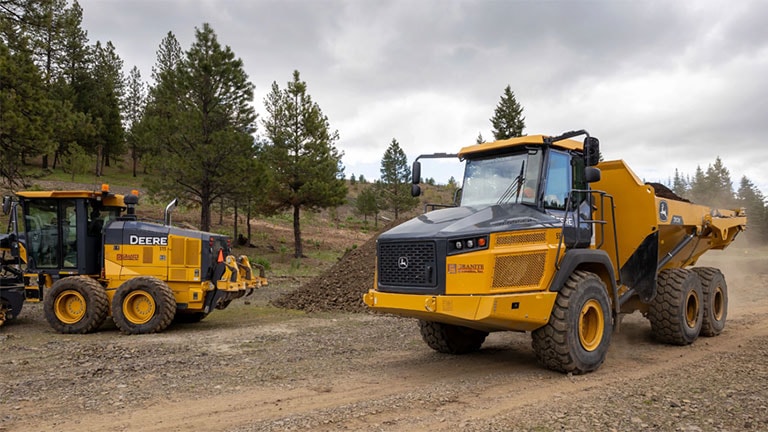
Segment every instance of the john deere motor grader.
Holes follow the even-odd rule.
[[[176,200],[167,206],[164,224],[139,221],[134,210],[139,198],[136,192],[126,196],[111,193],[105,184],[100,191],[72,191],[18,192],[16,198],[6,197],[3,204],[4,213],[10,214],[9,233],[0,239],[0,248],[3,252],[3,278],[0,285],[0,323],[19,314],[23,301],[42,302],[46,319],[55,330],[62,333],[87,333],[98,329],[110,314],[120,330],[128,335],[163,331],[175,319],[186,322],[200,321],[214,309],[224,309],[232,301],[267,283],[262,268],[257,275],[246,256],[231,256],[229,240],[226,236],[170,226],[170,216]],[[23,219],[23,231],[18,228]]]
[[[652,334],[663,343],[690,345],[699,335],[714,336],[723,331],[727,313],[727,287],[723,274],[716,268],[692,267],[706,250],[726,248],[747,225],[743,210],[715,209],[683,201],[661,185],[643,184],[623,161],[599,162],[599,141],[584,131],[573,131],[555,137],[535,135],[464,147],[458,154],[421,155],[413,164],[413,196],[419,196],[420,158],[457,157],[466,162],[462,189],[454,205],[425,213],[386,232],[378,237],[376,274],[373,288],[362,299],[371,310],[418,318],[421,335],[428,346],[440,352],[458,354],[478,351],[490,331],[530,331],[535,354],[542,365],[554,370],[578,374],[596,370],[605,360],[613,330],[618,328],[621,315],[640,310],[650,321]],[[585,134],[584,142],[571,139]]]

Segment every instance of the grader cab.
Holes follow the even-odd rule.
[[[99,191],[71,191],[19,192],[16,199],[6,198],[3,209],[11,216],[9,234],[0,243],[3,254],[2,317],[16,317],[21,309],[20,298],[30,302],[43,302],[46,321],[60,333],[87,333],[98,329],[110,314],[118,327],[126,334],[161,332],[174,320],[189,322],[200,321],[214,309],[224,309],[232,301],[267,283],[262,267],[258,273],[245,256],[232,257],[228,238],[218,234],[178,228],[170,225],[170,214],[176,200],[167,207],[164,223],[139,221],[134,210],[139,198],[135,192],[126,196],[111,193],[106,185]]]
[[[643,182],[622,161],[600,162],[598,140],[581,130],[554,137],[535,135],[464,147],[457,155],[435,155],[465,160],[465,173],[459,198],[453,206],[428,212],[380,235],[377,242],[377,264],[374,286],[362,299],[371,310],[418,318],[423,341],[439,352],[458,354],[479,350],[489,331],[531,331],[533,348],[540,362],[551,369],[578,374],[596,370],[605,360],[612,333],[624,314],[639,310],[650,320],[654,336],[664,343],[689,344],[700,335],[715,336],[723,330],[727,312],[727,289],[723,274],[715,268],[691,267],[706,250],[726,248],[747,225],[743,210],[716,209],[689,203]],[[413,195],[419,195],[420,163],[417,158],[413,168]],[[571,138],[586,134],[583,144]]]

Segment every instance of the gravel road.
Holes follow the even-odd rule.
[[[729,321],[722,336],[700,339],[686,347],[660,345],[651,339],[649,322],[637,313],[624,318],[621,333],[615,335],[605,364],[595,373],[571,377],[538,366],[527,333],[493,333],[478,353],[462,356],[441,355],[425,347],[414,320],[366,313],[332,312],[308,313],[271,307],[270,301],[306,282],[296,278],[273,279],[269,287],[195,324],[175,324],[162,334],[123,336],[110,323],[91,335],[58,335],[48,328],[39,305],[26,305],[22,317],[0,329],[0,431],[168,431],[215,430],[236,432],[297,430],[468,431],[593,431],[600,430],[717,431],[768,430],[768,262],[740,251],[708,254],[700,264],[721,267],[728,281],[730,296]]]

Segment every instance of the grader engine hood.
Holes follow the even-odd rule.
[[[489,234],[493,232],[535,228],[545,226],[550,227],[555,225],[559,226],[561,222],[554,217],[527,206],[518,204],[496,205],[482,208],[468,207],[458,207],[439,210],[427,213],[400,225],[380,235],[379,239],[383,241],[405,239],[425,239],[448,238],[457,235]]]

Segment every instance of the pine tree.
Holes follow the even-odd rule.
[[[758,244],[768,242],[768,205],[766,198],[756,186],[744,175],[741,179],[737,195],[738,203],[740,206],[745,208],[748,220],[748,229],[746,233],[746,237]]]
[[[34,64],[24,38],[15,39],[13,33],[8,33],[8,45],[0,38],[0,175],[12,190],[25,185],[29,173],[24,165],[25,158],[46,153],[53,148],[52,136],[53,132],[47,122],[52,112],[52,107],[44,89],[43,81],[39,71]]]
[[[242,184],[242,178],[253,174],[257,148],[252,135],[256,129],[256,115],[253,106],[253,85],[249,82],[242,63],[228,46],[222,47],[210,25],[206,23],[195,31],[195,40],[190,48],[177,63],[175,58],[169,62],[165,48],[170,47],[175,56],[175,38],[170,34],[163,40],[157,66],[153,71],[160,80],[151,92],[151,100],[142,119],[144,126],[156,139],[156,150],[147,162],[154,175],[148,177],[145,182],[151,190],[166,198],[185,197],[200,205],[200,228],[207,232],[211,226],[211,204]]]
[[[355,207],[358,213],[364,216],[364,220],[367,221],[367,216],[377,216],[380,210],[378,200],[379,194],[376,192],[375,187],[365,187],[360,193],[357,198],[356,206]],[[377,217],[375,226],[377,226],[377,222],[378,218]]]
[[[486,142],[484,138],[483,137],[481,132],[479,132],[477,137],[476,140],[476,144],[481,144]]]
[[[417,197],[413,197],[410,192],[411,172],[407,159],[397,140],[393,138],[382,159],[380,171],[381,175],[382,203],[383,208],[393,211],[395,219],[398,219],[401,212],[413,209],[419,202]]]
[[[672,181],[671,189],[677,196],[682,197],[686,197],[688,190],[686,182],[679,172],[676,167],[674,177]]]
[[[134,65],[130,72],[125,95],[123,102],[124,110],[124,124],[126,128],[126,142],[130,150],[130,154],[132,162],[132,173],[133,177],[137,177],[137,165],[139,160],[144,152],[148,140],[141,130],[140,123],[146,103],[146,87],[141,78],[140,70]]]
[[[523,131],[525,127],[525,118],[522,117],[523,109],[516,99],[514,93],[509,85],[505,88],[501,99],[494,112],[494,116],[490,120],[493,127],[492,132],[496,140],[508,139],[509,138],[523,136]]]
[[[328,119],[307,92],[307,84],[300,79],[299,71],[294,71],[293,80],[288,82],[286,88],[282,90],[275,81],[265,100],[265,106],[269,116],[263,120],[268,142],[264,148],[263,157],[269,169],[268,174],[271,184],[265,188],[268,202],[265,208],[269,213],[292,208],[293,214],[294,246],[294,257],[299,258],[304,257],[301,236],[300,214],[302,208],[312,211],[340,205],[344,202],[347,191],[341,161],[342,155],[333,144],[338,140],[338,132],[331,129]]]

